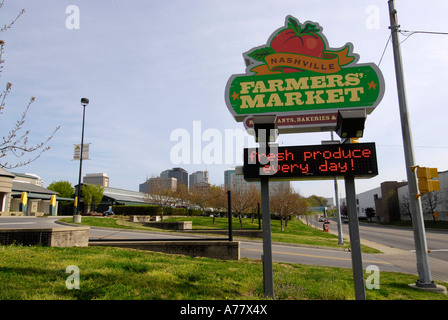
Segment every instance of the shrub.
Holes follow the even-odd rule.
[[[113,206],[112,209],[115,214],[128,216],[129,215],[149,215],[151,216],[160,215],[160,208],[159,206],[151,205],[120,205],[116,206]]]

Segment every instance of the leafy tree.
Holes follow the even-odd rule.
[[[87,208],[87,211],[95,210],[101,201],[103,197],[104,188],[100,185],[90,184],[84,184],[82,190],[82,198]]]
[[[50,190],[57,192],[60,197],[67,198],[73,198],[74,194],[74,189],[70,183],[71,182],[65,181],[55,181],[50,184],[47,188]],[[73,212],[73,201],[60,201],[58,207],[58,215],[68,215]]]
[[[74,190],[70,182],[60,180],[62,181],[57,181],[53,182],[49,185],[47,189],[57,192],[58,192],[58,195],[65,198],[69,198],[73,197],[74,193]]]
[[[376,214],[375,209],[371,207],[369,207],[365,209],[366,216],[370,219],[371,222],[372,220],[372,219]]]
[[[309,205],[309,206],[314,207],[319,207],[326,206],[328,202],[328,201],[326,198],[317,196],[318,195],[311,195],[311,196],[307,198]]]
[[[35,101],[35,97],[31,97],[27,104],[23,113],[10,129],[3,125],[0,127],[8,132],[0,138],[0,167],[10,169],[24,166],[32,162],[41,156],[43,153],[51,148],[47,144],[52,138],[59,128],[59,125],[50,136],[42,142],[32,145],[29,144],[30,130],[24,131],[24,125],[29,110],[31,106]],[[2,114],[6,104],[6,99],[12,89],[12,85],[9,81],[0,95],[0,114]],[[4,60],[3,57],[5,45],[4,41],[0,39],[0,73],[2,72]],[[25,11],[23,8],[12,22],[0,29],[0,33],[5,31],[13,25]],[[11,163],[6,159],[13,156],[17,158],[21,158],[25,156],[30,157],[26,160]],[[2,8],[4,4],[4,0],[0,1],[0,8]]]

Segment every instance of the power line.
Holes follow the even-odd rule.
[[[448,35],[448,32],[441,32],[425,31],[415,31],[403,30],[399,30],[399,32],[403,34],[404,33],[411,33],[411,35],[417,33],[433,34],[444,35]]]
[[[407,40],[411,35],[418,34],[424,34],[443,35],[448,35],[448,32],[428,31],[418,31],[402,30],[398,30],[402,35],[406,37],[405,39],[400,42],[400,44]],[[391,37],[391,35],[390,35],[387,41],[380,59],[378,64],[378,68],[381,63],[388,45],[390,41]]]
[[[448,32],[442,32],[424,31],[415,31],[403,30],[399,30],[400,33],[406,37],[403,41],[400,42],[400,44],[407,40],[409,37],[415,34],[429,34],[444,35],[448,35]]]
[[[387,47],[390,41],[391,37],[391,35],[390,35],[387,41],[384,49],[379,62],[378,65],[379,68],[379,64],[380,65],[384,55]]]

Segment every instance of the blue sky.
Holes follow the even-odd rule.
[[[38,142],[48,136],[57,125],[62,126],[50,144],[52,149],[30,165],[11,171],[33,173],[43,177],[45,186],[54,181],[67,180],[74,184],[78,181],[79,162],[72,160],[74,144],[80,143],[82,118],[81,97],[90,98],[90,104],[86,107],[85,142],[90,144],[90,160],[83,162],[83,173],[108,173],[112,187],[134,190],[149,177],[178,165],[190,172],[207,169],[210,173],[211,183],[219,185],[224,182],[223,170],[242,164],[242,151],[235,150],[234,163],[210,164],[174,164],[169,154],[176,142],[169,139],[175,129],[184,129],[193,136],[194,121],[199,121],[202,133],[209,129],[221,133],[225,146],[224,130],[242,130],[244,124],[235,122],[225,104],[224,93],[227,81],[232,74],[244,73],[245,69],[242,53],[266,43],[271,33],[284,25],[285,17],[291,15],[302,21],[318,21],[331,47],[338,48],[351,41],[361,62],[379,63],[390,33],[387,1],[370,0],[360,1],[305,1],[168,0],[164,1],[112,0],[79,1],[45,0],[36,1],[6,0],[0,11],[0,25],[8,24],[23,7],[26,11],[11,29],[0,34],[5,43],[5,60],[0,86],[10,82],[14,85],[0,120],[0,134],[5,135],[20,115],[31,95],[36,97],[25,126],[32,134],[31,143]],[[448,35],[414,34],[401,44],[416,162],[422,166],[436,167],[441,171],[448,170],[448,150],[446,116],[448,72]],[[392,49],[390,42],[380,65],[386,88],[382,102],[367,119],[363,142],[376,142],[379,172],[376,178],[356,181],[357,192],[362,192],[379,186],[382,181],[406,179]],[[425,1],[395,0],[401,30],[448,32],[446,20],[447,1],[431,1],[431,7]],[[295,181],[294,186],[305,196],[316,194],[327,197],[334,197],[333,181]],[[300,145],[317,144],[330,139],[330,132],[281,135],[278,142],[283,145]],[[66,7],[76,5],[80,12],[79,29],[68,29]],[[343,181],[338,187],[344,197]],[[202,141],[203,148],[209,143]]]

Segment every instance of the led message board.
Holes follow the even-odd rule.
[[[257,180],[263,177],[268,177],[273,180],[300,180],[329,179],[335,177],[353,176],[359,178],[369,178],[378,175],[375,143],[356,143],[350,144],[313,145],[307,146],[285,146],[271,147],[267,153],[265,148],[244,148],[244,162],[243,171],[245,180]]]

